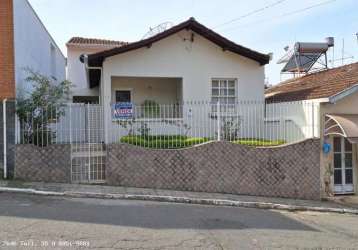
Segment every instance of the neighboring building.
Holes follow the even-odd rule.
[[[305,100],[309,100],[318,104],[319,108],[317,116],[319,117],[320,125],[319,137],[321,137],[322,145],[321,164],[322,184],[327,193],[333,193],[337,194],[348,193],[358,193],[358,90],[358,62],[355,63],[314,73],[301,77],[288,80],[266,90],[266,100],[269,102],[288,102]]]
[[[190,19],[154,36],[136,42],[130,43],[73,38],[67,43],[68,49],[69,80],[80,87],[74,89],[78,101],[81,91],[84,99],[89,95],[96,95],[104,110],[105,133],[109,132],[113,123],[111,115],[111,103],[130,102],[140,105],[148,100],[161,104],[180,103],[190,101],[206,101],[232,103],[239,100],[264,101],[264,65],[268,63],[270,59],[269,55],[257,52],[237,44],[223,37],[194,20]],[[107,50],[91,53],[106,46],[113,47]],[[81,68],[78,61],[80,54],[84,54],[81,58],[84,63]],[[108,133],[105,140],[108,141]]]
[[[14,99],[20,95],[25,95],[31,91],[31,85],[24,82],[27,75],[26,69],[30,69],[41,74],[52,77],[60,81],[66,80],[65,73],[66,59],[27,0],[1,0],[0,3],[0,173],[4,165],[7,165],[9,171],[8,176],[12,175],[14,163],[15,123],[15,104]],[[6,108],[6,118],[3,111]],[[3,137],[5,131],[6,133],[6,138]],[[6,147],[3,146],[6,141]],[[4,105],[6,98],[6,104]]]
[[[72,91],[73,102],[78,103],[78,102],[89,103],[99,103],[99,91],[98,86],[90,88],[88,84],[88,79],[84,65],[80,60],[80,56],[84,54],[90,54],[122,46],[128,44],[124,42],[100,39],[76,37],[72,37],[66,44],[67,48],[67,79],[74,84]]]
[[[66,59],[27,0],[1,0],[0,3],[0,92],[0,99],[6,98],[11,99],[15,98],[18,93],[31,91],[31,86],[26,85],[24,81],[26,77],[26,73],[25,69],[28,68],[45,75],[53,77],[60,81],[65,79],[65,71]]]

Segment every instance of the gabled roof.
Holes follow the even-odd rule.
[[[72,37],[66,44],[67,46],[72,45],[85,46],[89,45],[92,46],[94,45],[103,46],[118,47],[123,46],[128,44],[127,42],[111,40],[103,39],[92,38],[76,37]]]
[[[266,90],[265,94],[267,100],[275,102],[295,101],[302,100],[317,99],[333,97],[342,92],[353,87],[358,84],[358,62],[346,65],[306,75],[301,77],[290,79],[270,88]]]
[[[190,19],[175,26],[165,31],[151,37],[119,47],[89,55],[88,60],[90,66],[101,66],[104,59],[115,55],[127,52],[133,50],[148,46],[149,47],[153,43],[165,38],[178,32],[184,29],[191,30],[204,37],[219,46],[226,50],[233,52],[251,59],[256,61],[262,65],[269,63],[270,55],[263,54],[252,50],[237,44],[225,38],[196,21],[194,18],[190,18]]]

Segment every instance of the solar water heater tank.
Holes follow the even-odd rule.
[[[326,43],[319,43],[301,42],[297,42],[295,45],[295,52],[302,54],[303,53],[325,53],[328,49],[328,44]]]

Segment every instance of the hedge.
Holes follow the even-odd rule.
[[[273,140],[257,139],[253,139],[250,138],[246,139],[241,139],[233,141],[233,143],[238,144],[244,145],[257,147],[260,146],[264,147],[275,146],[281,145],[287,143],[283,140]]]
[[[209,139],[205,138],[189,137],[177,135],[160,135],[158,136],[125,136],[120,139],[120,142],[138,146],[150,148],[167,149],[173,149],[178,148],[189,147],[194,145],[203,143],[209,141]]]
[[[120,142],[129,144],[148,148],[169,149],[181,148],[188,147],[210,141],[210,138],[194,137],[190,137],[179,135],[170,135],[144,136],[135,135],[131,136],[125,136],[120,139]],[[282,140],[270,140],[250,138],[246,138],[244,139],[239,139],[231,142],[232,143],[256,147],[261,146],[265,147],[282,145],[286,142]]]

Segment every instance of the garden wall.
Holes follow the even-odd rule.
[[[265,196],[282,197],[306,199],[320,199],[320,144],[318,139],[310,139],[294,144],[268,148],[256,148],[225,142],[213,142],[183,149],[148,149],[126,144],[107,144],[106,171],[106,184],[132,187],[141,187],[190,191],[211,192]],[[67,183],[71,182],[71,144],[58,144],[41,148],[33,145],[16,145],[15,170],[15,178],[28,181],[61,182]]]
[[[71,182],[71,144],[64,144],[52,145],[45,147],[40,147],[28,144],[17,144],[15,152],[15,178],[28,181],[55,182],[64,182],[68,183]]]
[[[174,150],[164,150],[148,149],[126,144],[109,144],[107,148],[107,159],[106,163],[107,183],[111,185],[192,191],[213,192],[252,195],[282,197],[306,199],[320,199],[320,145],[318,139],[310,139],[294,144],[269,148],[255,148],[224,142],[214,142],[201,145],[190,148]]]

